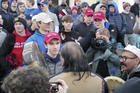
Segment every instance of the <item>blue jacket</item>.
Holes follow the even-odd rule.
[[[120,33],[121,31],[123,26],[122,25],[122,19],[119,13],[118,8],[115,2],[112,2],[112,3],[108,5],[108,9],[110,6],[113,6],[115,10],[115,12],[113,13],[110,11],[108,11],[108,20],[110,23],[111,24],[115,26]]]
[[[72,16],[74,20],[73,25],[76,25],[76,21],[79,15],[77,13],[76,15],[72,15]]]
[[[39,47],[42,51],[44,54],[47,50],[47,48],[45,48],[44,44],[44,40],[45,34],[41,34],[37,29],[34,34],[28,38],[24,44],[28,43],[29,42],[33,41],[37,43]]]
[[[38,14],[39,12],[40,14],[40,10],[36,8],[32,8],[30,9],[26,8],[25,11],[25,15],[28,15],[33,16]]]

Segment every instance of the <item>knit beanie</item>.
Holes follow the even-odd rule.
[[[71,11],[76,10],[78,13],[78,8],[75,6],[73,6],[71,10]]]
[[[123,9],[124,9],[129,6],[131,6],[130,3],[126,2],[124,2],[123,5]]]
[[[17,22],[21,22],[24,26],[25,30],[27,28],[27,24],[25,20],[22,18],[18,17],[14,19],[14,24]]]

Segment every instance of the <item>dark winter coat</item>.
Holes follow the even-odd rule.
[[[130,12],[130,13],[127,14],[127,13],[122,12],[121,14],[122,20],[124,25],[123,25],[126,30],[124,33],[125,34],[132,34],[133,33],[133,29],[135,24],[135,20],[136,22],[134,14]]]
[[[135,2],[133,6],[132,4],[130,11],[136,16],[136,15],[139,16],[139,5],[136,3]]]
[[[0,31],[0,33],[1,34],[0,37],[1,37],[0,42],[1,43],[0,46],[0,81],[10,72],[12,68],[10,66],[8,62],[6,62],[6,57],[11,51],[14,45],[14,41],[15,41],[14,35],[8,33],[7,31],[4,30]]]
[[[122,85],[115,89],[114,93],[139,93],[140,91],[140,65],[138,65],[130,74],[127,81]]]
[[[97,46],[94,44],[88,49],[86,55],[87,53],[88,63],[89,61],[92,65],[92,72],[100,74],[102,77],[108,76],[109,75],[120,76],[120,64],[119,57],[115,52],[118,47],[117,43],[113,43],[113,41],[111,41],[106,44],[106,48],[102,49],[104,48],[100,49],[95,47]],[[103,64],[108,68],[104,68],[104,72],[103,73],[101,72],[103,68],[102,69],[98,69],[101,67],[101,63],[100,65],[101,62],[103,66]]]
[[[49,55],[45,54],[46,60],[46,64],[47,66],[49,71],[47,72],[49,72],[49,76],[52,77],[62,72],[63,68],[61,63],[60,60],[60,55],[56,55],[58,56],[55,58],[50,57]]]
[[[8,12],[4,12],[1,8],[0,11],[0,16],[1,14],[4,22],[3,23],[3,28],[5,29],[10,33],[12,33],[14,30],[14,22],[13,24],[14,20],[13,22],[14,18],[13,15]]]
[[[81,24],[75,25],[74,29],[76,29],[74,30],[78,32],[80,37],[84,37],[91,31],[95,32],[94,31],[93,25],[92,22],[89,26],[85,25],[87,24],[83,22],[79,23]]]
[[[112,3],[108,5],[108,7],[113,6],[115,10],[115,12],[113,13],[109,11],[108,14],[108,20],[110,23],[111,24],[115,26],[119,32],[121,32],[123,27],[122,24],[122,19],[120,15],[117,7],[115,3]]]
[[[70,41],[74,41],[78,39],[79,33],[72,28],[71,32],[66,32],[64,31],[64,27],[62,27],[59,33],[60,33],[60,37],[62,34],[65,38],[66,39],[62,40],[62,44],[63,43]],[[61,38],[62,38],[62,37],[61,36]]]

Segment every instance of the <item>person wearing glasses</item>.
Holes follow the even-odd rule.
[[[121,63],[121,69],[128,74],[127,81],[122,85],[115,89],[114,93],[139,93],[140,89],[140,49],[133,45],[129,45],[125,47],[124,50],[121,51],[120,61]]]

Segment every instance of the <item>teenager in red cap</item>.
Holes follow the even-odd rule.
[[[92,9],[88,8],[86,10],[85,8],[83,19],[84,17],[84,21],[80,23],[74,27],[76,32],[77,30],[79,32],[79,36],[82,38],[86,36],[88,33],[88,32],[93,31],[94,31],[93,24],[93,13],[94,13]]]
[[[61,39],[59,35],[55,32],[49,32],[49,33],[45,35],[45,37],[44,42],[45,46],[48,50],[45,56],[46,58],[46,63],[49,69],[49,72],[48,70],[50,77],[51,77],[61,72],[62,70],[62,66],[60,60],[59,49],[60,51],[60,45]]]

